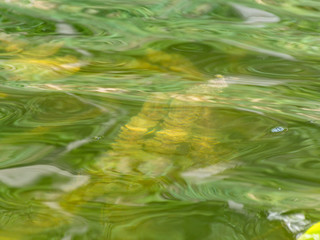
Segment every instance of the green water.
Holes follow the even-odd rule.
[[[159,0],[77,0],[0,0],[0,7],[0,168],[0,240],[49,239],[172,240],[274,240],[295,239],[315,222],[320,221],[320,147],[320,59],[320,2],[316,0]]]

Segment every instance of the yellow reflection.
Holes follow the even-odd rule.
[[[55,56],[64,44],[61,42],[51,43],[47,43],[34,46],[25,41],[20,40],[13,36],[3,33],[0,36],[0,48],[6,50],[1,54],[10,57],[9,60],[3,61],[4,68],[11,74],[10,80],[39,80],[48,79],[48,80],[59,77],[63,77],[74,73],[80,70],[80,67],[84,64],[75,57],[67,55],[63,56]]]
[[[64,76],[70,75],[80,70],[81,64],[75,57],[69,56],[64,57],[46,58],[20,58],[7,61],[6,67],[14,75],[13,80],[32,80],[37,79],[41,80],[46,79],[51,79],[59,77]]]
[[[135,60],[128,63],[127,67],[135,69],[144,69],[153,70],[161,72],[176,72],[181,74],[186,75],[191,78],[204,79],[205,77],[189,60],[181,55],[172,53],[166,53],[166,52],[154,49],[147,49],[145,54],[142,58],[138,58]]]
[[[299,240],[319,240],[320,238],[320,222],[319,222],[315,224],[308,229],[302,236],[297,239]]]

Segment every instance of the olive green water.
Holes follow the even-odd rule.
[[[238,0],[162,0],[158,1],[138,0],[52,0],[48,1],[2,0],[0,4],[0,150],[0,240],[44,239],[177,240],[274,240],[295,239],[311,225],[320,220],[320,164],[319,160],[320,108],[320,2],[316,0]]]

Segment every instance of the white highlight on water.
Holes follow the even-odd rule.
[[[304,214],[300,213],[295,214],[291,214],[287,215],[283,212],[275,212],[269,211],[268,220],[279,220],[284,222],[287,227],[292,233],[296,233],[304,230],[310,223],[310,221],[305,219],[305,218]]]
[[[59,175],[67,179],[62,183],[61,182],[57,183],[53,183],[53,187],[65,191],[71,191],[76,189],[89,181],[89,177],[84,175],[74,175],[64,170],[62,170],[54,166],[48,165],[32,165],[34,166],[29,166],[13,168],[5,169],[0,170],[0,181],[10,187],[14,187],[18,188],[32,185],[41,179],[41,178],[50,176]]]

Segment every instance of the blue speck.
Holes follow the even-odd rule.
[[[280,126],[277,127],[276,127],[272,129],[271,130],[272,133],[277,133],[282,132],[286,129]]]

